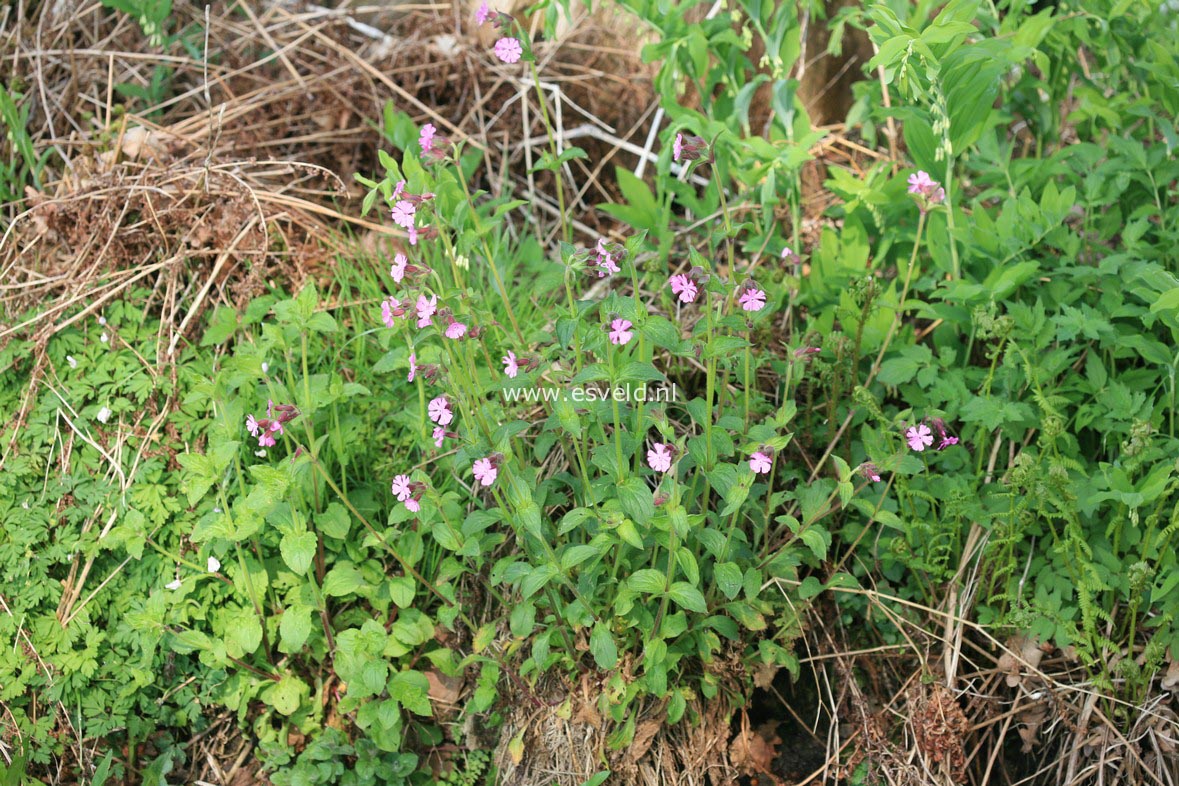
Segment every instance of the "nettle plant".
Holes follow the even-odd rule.
[[[601,711],[617,722],[610,744],[630,744],[639,707],[662,701],[670,723],[692,715],[695,699],[719,696],[738,704],[747,689],[721,663],[799,667],[791,651],[804,602],[826,588],[854,581],[839,570],[820,573],[833,543],[833,516],[851,511],[867,526],[884,514],[883,475],[930,473],[928,456],[957,443],[933,412],[925,422],[882,421],[879,437],[849,462],[829,449],[814,468],[790,459],[796,391],[821,347],[783,342],[781,323],[797,291],[780,270],[799,261],[779,239],[770,254],[738,247],[749,227],[728,206],[724,179],[714,172],[714,141],[675,132],[669,158],[713,189],[722,220],[690,236],[671,272],[646,234],[574,246],[571,220],[562,208],[551,259],[527,215],[513,231],[507,221],[526,201],[490,196],[474,184],[480,153],[395,116],[388,133],[403,153],[400,162],[382,151],[383,176],[366,184],[366,211],[382,199],[409,242],[392,260],[380,305],[341,324],[324,309],[311,286],[291,300],[255,304],[246,319],[262,320],[260,340],[240,347],[198,397],[217,414],[205,455],[185,457],[188,500],[204,507],[195,533],[200,556],[174,556],[198,576],[200,601],[176,606],[171,621],[175,645],[228,672],[226,701],[243,712],[254,698],[274,708],[255,724],[265,743],[280,745],[270,721],[284,715],[305,732],[326,725],[325,704],[349,715],[379,749],[396,753],[407,740],[436,744],[442,732],[429,722],[427,667],[449,675],[477,671],[469,712],[493,711],[503,688],[517,695],[542,675],[601,671]],[[536,72],[527,38],[517,30],[496,44],[497,56]],[[939,209],[944,194],[927,174],[909,178],[920,215]],[[564,164],[585,151],[559,149],[549,125],[550,151],[535,167],[550,172],[561,195]],[[372,373],[405,373],[385,393],[350,379],[367,364]],[[387,459],[365,462],[360,444],[378,437]],[[175,578],[168,590],[189,593],[188,578]],[[898,308],[884,347],[902,319]]]

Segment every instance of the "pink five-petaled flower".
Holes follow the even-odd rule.
[[[421,128],[419,139],[419,146],[423,152],[430,152],[433,147],[434,139],[437,129],[433,124],[428,123]]]
[[[252,414],[247,416],[246,423],[247,430],[249,431],[252,436],[257,437],[261,427],[258,422]]]
[[[614,319],[610,324],[609,340],[614,344],[619,346],[624,345],[630,341],[633,336],[633,332],[631,332],[632,324],[630,321],[623,319]]]
[[[467,332],[467,326],[463,323],[451,319],[450,323],[446,329],[445,332],[446,337],[453,339],[461,339]]]
[[[397,182],[391,195],[391,198],[394,202],[398,200],[405,189],[406,185],[406,181],[403,179]]]
[[[392,492],[400,502],[404,502],[411,496],[412,492],[410,488],[410,479],[408,475],[401,474],[395,476],[391,488]]]
[[[473,476],[484,486],[491,486],[496,479],[498,473],[498,469],[493,461],[489,458],[482,458],[475,461],[472,468]]]
[[[444,396],[439,396],[430,401],[428,407],[428,412],[430,420],[441,426],[446,426],[453,420],[453,416],[448,399]]]
[[[405,506],[410,512],[416,513],[420,511],[420,505],[419,501],[415,498],[410,498],[404,501]]]
[[[519,61],[523,53],[523,49],[520,41],[513,37],[505,37],[499,39],[494,46],[494,51],[496,55],[501,61],[511,64]]]
[[[924,424],[920,424],[916,426],[908,428],[904,433],[906,439],[911,449],[920,452],[933,443],[933,437],[930,428]]]
[[[673,456],[668,445],[661,443],[655,443],[647,454],[647,464],[655,471],[661,473],[665,473],[670,469]]]
[[[440,426],[436,426],[433,430],[432,436],[436,447],[441,448],[447,435],[446,430]]]
[[[743,309],[748,312],[760,311],[766,304],[766,292],[755,287],[747,287],[739,298],[739,302]]]
[[[749,464],[752,471],[758,474],[764,474],[770,472],[772,465],[772,459],[764,451],[756,451],[750,456]]]
[[[419,295],[415,308],[418,316],[417,328],[425,328],[432,324],[431,318],[436,312],[437,308],[437,296],[432,294],[428,300],[424,295]]]
[[[408,260],[404,254],[398,252],[395,257],[394,261],[390,269],[390,274],[396,283],[400,283],[404,278],[407,271]]]
[[[937,185],[926,171],[920,170],[918,172],[909,176],[908,181],[908,190],[910,194],[927,194],[934,190]]]
[[[416,210],[416,206],[413,202],[406,200],[399,200],[395,204],[391,212],[392,221],[403,228],[409,229],[413,228]]]
[[[480,26],[486,23],[495,13],[490,9],[486,0],[482,1],[475,14],[475,18],[476,24]]]
[[[382,321],[386,326],[391,328],[395,326],[395,319],[404,316],[406,312],[404,307],[396,297],[391,296],[382,303]]]
[[[678,274],[673,276],[668,280],[673,293],[677,295],[679,300],[684,303],[692,303],[695,299],[698,293],[697,287],[694,281],[686,275]]]
[[[509,350],[506,356],[501,359],[505,367],[504,372],[510,378],[515,378],[519,372],[519,366],[517,362],[517,358],[513,351]]]
[[[417,374],[418,368],[416,361],[416,354],[412,352],[409,358],[409,371],[407,377],[407,382],[412,382]]]

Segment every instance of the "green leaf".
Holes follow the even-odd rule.
[[[266,699],[280,714],[289,716],[298,710],[304,696],[309,694],[309,688],[303,681],[298,678],[288,674],[283,677],[280,681],[269,689]]]
[[[334,502],[329,504],[325,512],[319,515],[315,521],[317,529],[326,536],[341,540],[346,539],[351,527],[351,520],[348,513],[343,506],[338,503]]]
[[[279,650],[290,655],[297,652],[302,648],[310,634],[312,629],[311,615],[313,614],[313,609],[300,605],[292,605],[285,610],[280,618],[279,627],[280,643]]]
[[[599,668],[604,669],[612,669],[618,662],[618,650],[612,635],[604,623],[598,622],[594,627],[590,637],[590,650]]]
[[[658,570],[648,568],[637,571],[630,576],[628,583],[631,589],[637,592],[651,594],[659,594],[664,592],[666,588],[666,576]]]
[[[624,511],[640,526],[647,524],[654,515],[655,511],[652,491],[639,477],[631,477],[618,487],[618,497]]]
[[[669,597],[685,610],[701,613],[707,613],[707,605],[704,597],[700,590],[687,582],[675,582],[668,592]]]
[[[388,688],[390,697],[397,701],[402,706],[418,715],[429,717],[432,713],[432,708],[428,697],[429,685],[428,679],[424,673],[410,670],[397,672],[390,678]]]
[[[288,533],[283,536],[280,545],[280,550],[283,560],[294,573],[301,576],[306,574],[311,565],[316,552],[318,542],[314,533],[305,531],[297,533]]]
[[[559,568],[551,563],[548,563],[534,567],[530,573],[521,581],[521,596],[526,599],[533,595],[549,583],[559,572]]]
[[[323,593],[331,597],[341,597],[353,594],[366,585],[360,570],[350,562],[341,562],[332,568],[324,578]]]
[[[740,569],[734,562],[726,562],[715,565],[714,576],[718,586],[722,592],[729,600],[733,600],[741,590],[743,583],[743,577]]]
[[[566,548],[561,556],[561,567],[563,571],[568,572],[573,568],[590,559],[598,555],[599,551],[596,546],[582,544],[584,545],[572,545]]]

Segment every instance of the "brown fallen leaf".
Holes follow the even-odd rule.
[[[772,776],[771,765],[776,756],[776,746],[782,742],[774,728],[774,724],[763,724],[756,732],[749,728],[748,717],[743,715],[741,729],[730,743],[729,756],[731,763],[747,773],[761,773]]]

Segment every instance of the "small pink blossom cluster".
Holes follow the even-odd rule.
[[[494,53],[501,61],[511,64],[518,62],[525,53],[520,39],[510,36],[505,36],[498,39],[493,48]],[[497,28],[505,28],[511,25],[512,19],[510,15],[492,10],[487,2],[483,0],[475,13],[475,22],[479,27],[490,21]]]
[[[259,448],[273,447],[276,443],[276,435],[284,434],[284,425],[300,415],[298,409],[292,405],[275,405],[272,401],[268,401],[267,408],[267,416],[263,418],[255,418],[253,414],[248,415],[246,419],[246,428],[252,436],[258,439]]]
[[[422,153],[428,163],[437,163],[443,161],[447,158],[450,141],[447,137],[438,135],[436,127],[432,123],[428,123],[422,127],[419,137],[419,145]]]
[[[933,445],[935,439],[934,434],[936,431],[938,443],[936,449],[940,451],[959,443],[959,439],[949,434],[944,421],[940,418],[932,418],[925,422],[906,428],[904,432],[905,439],[912,450],[920,452]]]
[[[927,172],[920,170],[908,177],[908,192],[917,199],[922,211],[926,212],[932,207],[942,203],[945,199],[945,191],[937,182],[933,180]]]
[[[410,512],[416,513],[420,511],[420,500],[427,487],[424,483],[412,481],[408,475],[400,474],[395,476],[391,488],[393,494],[397,497],[398,501],[403,503]]]
[[[593,253],[595,258],[594,270],[599,278],[611,276],[620,272],[619,262],[626,256],[625,248],[619,244],[609,242],[604,238],[599,238]]]
[[[411,245],[416,245],[419,240],[427,240],[437,236],[437,229],[431,225],[423,226],[417,226],[417,211],[420,206],[434,198],[433,193],[413,194],[406,191],[406,181],[401,180],[396,185],[390,199],[393,203],[391,214],[392,220],[406,231]]]

